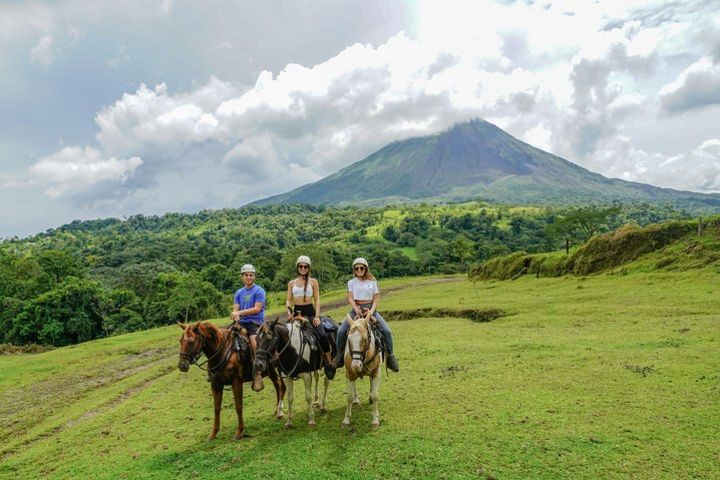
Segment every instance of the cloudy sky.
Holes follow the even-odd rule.
[[[77,219],[234,207],[314,181],[370,154],[390,141],[436,132],[475,117],[485,118],[525,141],[608,176],[700,192],[720,192],[720,12],[716,0],[486,1],[297,0],[224,1],[57,0],[0,2],[0,237],[29,235]]]

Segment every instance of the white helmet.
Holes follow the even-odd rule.
[[[254,273],[256,272],[255,267],[251,264],[244,264],[241,268],[241,274],[250,273]]]
[[[363,265],[367,268],[370,268],[366,259],[361,257],[357,257],[353,262],[352,266],[355,267],[355,265],[359,264]]]
[[[311,266],[311,261],[310,257],[303,255],[302,255],[298,257],[296,261],[296,266],[301,263],[306,264],[309,266]]]

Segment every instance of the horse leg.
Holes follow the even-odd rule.
[[[287,396],[288,412],[286,421],[285,428],[291,428],[294,415],[293,410],[293,401],[294,397],[293,393],[294,381],[288,377],[286,382],[287,392]]]
[[[352,407],[357,396],[355,380],[348,379],[347,390],[347,404],[345,416],[341,424],[346,427],[350,425],[350,420],[352,409]]]
[[[319,378],[320,376],[319,371],[314,371],[316,372],[312,372],[312,374],[314,378],[314,397],[313,408],[317,408],[322,406],[319,400],[318,390],[319,386]]]
[[[379,427],[380,423],[379,414],[379,405],[378,407],[379,393],[380,379],[381,377],[379,368],[377,374],[373,377],[371,377],[371,389],[370,396],[371,402],[373,406],[373,418],[371,423],[372,427]]]
[[[312,427],[316,426],[314,415],[313,390],[312,391],[313,383],[313,373],[308,373],[301,375],[304,382],[305,390],[305,399],[308,405],[308,425]]]
[[[213,384],[212,389],[214,404],[214,421],[213,428],[210,435],[209,434],[208,440],[214,440],[219,430],[220,424],[220,416],[222,401],[223,392],[223,388],[221,385],[217,389]]]
[[[241,439],[243,436],[244,429],[243,412],[243,385],[242,381],[238,378],[233,380],[232,388],[234,397],[236,411],[238,419],[238,427],[236,432],[233,438],[236,440]]]
[[[324,377],[324,390],[322,398],[320,405],[320,411],[324,413],[327,412],[326,404],[328,389],[330,382],[330,380],[326,377]]]
[[[358,394],[356,386],[354,384],[353,392],[354,390],[354,396],[352,402],[353,406],[359,407],[361,405]]]
[[[268,376],[271,380],[275,389],[276,395],[276,418],[280,419],[284,416],[283,411],[283,398],[285,394],[285,385],[283,381],[273,368],[268,372]]]

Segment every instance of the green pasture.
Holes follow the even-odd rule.
[[[186,375],[176,370],[179,328],[168,327],[100,340],[34,355],[0,357],[0,478],[187,479],[351,478],[610,479],[707,479],[720,477],[720,336],[717,288],[720,276],[714,271],[697,270],[582,277],[538,278],[526,276],[516,281],[469,282],[463,277],[404,279],[383,282],[382,310],[409,311],[426,307],[454,309],[502,309],[506,316],[484,324],[461,318],[418,318],[391,322],[402,372],[383,377],[380,393],[381,428],[372,431],[366,395],[361,407],[354,409],[352,429],[340,428],[345,406],[345,384],[341,373],[331,386],[328,413],[316,415],[317,429],[305,427],[307,407],[296,384],[295,428],[287,432],[273,414],[273,392],[269,381],[261,394],[245,388],[246,439],[233,442],[235,415],[230,392],[226,393],[221,430],[215,442],[205,441],[211,427],[212,399],[203,372],[194,368]],[[342,290],[324,295],[327,302],[341,300]],[[338,320],[345,310],[344,306],[328,312]],[[359,390],[367,392],[370,384],[364,379]]]

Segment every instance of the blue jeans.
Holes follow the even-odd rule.
[[[375,311],[372,316],[377,322],[385,338],[385,342],[389,351],[388,350],[388,355],[392,355],[394,351],[393,346],[392,334],[387,323],[377,311]],[[338,351],[341,356],[344,351],[345,343],[347,339],[347,332],[349,327],[347,322],[343,320],[338,329],[336,343]],[[354,319],[355,311],[351,309],[348,314],[352,318]]]

